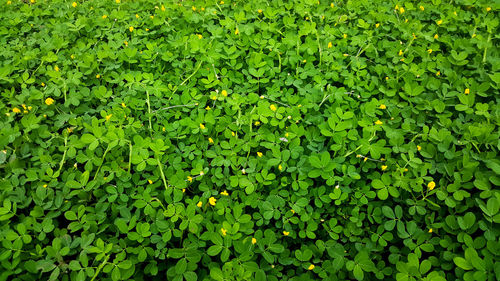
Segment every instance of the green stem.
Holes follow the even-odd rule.
[[[107,255],[104,260],[98,267],[96,271],[96,272],[93,277],[90,281],[94,281],[97,277],[100,272],[109,259],[110,257],[110,255]]]
[[[156,155],[157,164],[160,171],[161,177],[164,184],[165,189],[167,192],[168,193],[169,191],[167,182],[163,171],[161,163],[159,159],[158,155]]]

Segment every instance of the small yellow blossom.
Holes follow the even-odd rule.
[[[259,126],[261,124],[260,121],[255,121],[254,125],[257,126]]]
[[[239,34],[239,30],[240,29],[236,28],[235,33],[235,35],[238,35]]]
[[[260,157],[264,156],[263,155],[263,153],[261,152],[257,152],[257,156]]]
[[[205,8],[203,7],[202,6],[201,11],[205,11]]]
[[[334,8],[334,3],[331,3],[330,6],[332,8]]]
[[[421,150],[421,146],[419,145],[417,145],[417,150],[420,151]]]
[[[434,36],[434,39],[438,39],[439,37],[438,33],[437,35],[436,33]]]
[[[257,241],[256,238],[252,238],[251,242],[252,244],[256,244]]]
[[[188,182],[192,182],[193,180],[194,179],[190,176],[187,177]]]
[[[382,121],[378,120],[374,123],[377,125],[381,125],[384,123]]]
[[[201,123],[200,123],[199,127],[200,125],[200,129],[205,129],[205,125]]]
[[[227,97],[228,94],[226,90],[222,90],[221,94],[223,95],[221,96]]]
[[[55,100],[49,97],[49,99],[48,97],[45,101],[45,104],[49,105],[49,106],[53,104],[55,101]]]
[[[218,200],[213,197],[210,197],[209,199],[209,203],[210,205],[215,206],[216,204],[216,200]]]
[[[182,192],[185,193],[186,189],[184,188],[183,187]]]
[[[429,190],[433,190],[434,189],[436,185],[434,181],[430,181],[432,182],[429,182],[427,186],[428,186]]]
[[[103,15],[102,18],[102,19],[106,19],[108,16],[107,15]]]
[[[162,131],[165,132],[166,130],[166,128],[164,127],[162,127]]]
[[[45,83],[43,81],[41,84],[42,87],[45,87]]]
[[[474,32],[474,34],[472,34],[472,38],[475,38],[477,36]]]
[[[112,114],[110,114],[105,117],[106,121],[109,121],[112,116]]]
[[[468,88],[466,88],[464,92],[466,94],[470,94],[470,89]]]
[[[491,11],[491,7],[487,7],[486,10],[487,12]]]
[[[137,18],[141,17],[137,14],[135,14],[135,17]]]
[[[15,113],[21,113],[21,110],[19,108],[15,107],[11,110]]]
[[[430,55],[431,54],[433,50],[432,49],[428,49],[427,51]]]
[[[73,7],[76,7],[77,5],[76,1],[75,3],[74,1],[72,4]]]
[[[197,203],[197,207],[201,208],[202,206],[202,201],[200,201]]]
[[[23,109],[26,110],[27,108],[25,104],[22,104]]]
[[[227,230],[223,228],[221,228],[221,232],[223,236],[226,236],[227,232]]]
[[[116,2],[118,5],[121,1],[120,0],[116,0]]]
[[[378,107],[383,110],[386,109],[386,105],[384,104],[382,104]]]
[[[389,80],[389,76],[388,78],[386,75],[385,80]]]
[[[428,233],[432,233],[433,231],[433,229],[431,227],[428,232]]]
[[[347,34],[344,33],[343,36],[344,40],[345,39],[347,38]]]
[[[279,171],[282,171],[282,166],[281,163],[278,167]]]
[[[204,109],[209,110],[211,109],[210,106],[208,106]]]
[[[213,139],[209,137],[208,139],[209,143],[213,144],[214,143]]]
[[[221,194],[221,195],[225,196],[229,196],[229,193],[225,190],[219,194]]]
[[[313,265],[312,263],[308,268],[308,270],[313,270],[315,267],[314,263]]]
[[[416,39],[417,38],[415,34],[416,33],[412,33],[413,40],[414,39]]]
[[[73,132],[73,128],[67,128],[67,131],[68,133],[72,133]]]
[[[236,135],[236,133],[232,131],[231,132],[232,136],[235,137]]]
[[[289,234],[289,232],[287,231],[283,231],[283,234],[286,236],[290,235]]]
[[[73,59],[76,57],[72,54],[71,56],[70,54],[70,58]]]
[[[276,105],[272,104],[271,103],[270,108],[272,111],[276,111],[277,109]]]
[[[296,213],[294,209],[291,209],[292,214],[295,214]]]
[[[262,13],[264,11],[262,9],[258,9],[258,13]]]
[[[420,5],[419,7],[421,11],[424,11],[425,10],[424,6]]]
[[[405,11],[405,10],[402,6],[399,10],[400,14],[404,13]]]
[[[165,12],[164,11],[166,10],[164,5],[161,6],[161,11]]]
[[[202,176],[204,175],[204,171],[200,171],[199,175]]]
[[[197,36],[200,40],[201,39],[204,37],[200,34],[197,34]]]
[[[375,26],[377,28],[381,25],[378,23],[376,23]]]
[[[216,96],[212,96],[211,98],[212,100],[216,100],[218,98]]]
[[[192,6],[192,10],[195,11],[196,11],[196,7],[194,6]]]
[[[151,184],[153,184],[153,181],[149,179],[148,178],[148,183]]]
[[[386,165],[382,165],[381,169],[383,170],[381,171],[385,171],[386,170],[388,166]]]
[[[154,19],[154,15],[151,15],[150,18],[153,19]]]
[[[439,20],[435,23],[437,23],[437,25],[441,25],[443,21],[444,20],[439,19],[441,20]]]
[[[328,44],[328,48],[332,48],[333,44],[332,46],[332,42],[329,42]]]
[[[408,172],[408,169],[406,168],[405,167],[404,172]]]
[[[98,79],[101,77],[98,73],[96,76],[97,80]]]
[[[130,26],[129,29],[130,32],[133,32],[134,28],[133,26]]]
[[[54,68],[54,69],[57,73],[59,71],[59,67],[56,65]]]
[[[124,102],[122,102],[121,105],[124,109],[126,106]]]
[[[440,70],[439,72],[438,70],[436,73],[436,76],[440,76],[441,74]]]
[[[400,49],[398,55],[401,56],[405,53]]]
[[[32,106],[28,106],[28,110],[32,110]]]
[[[7,5],[11,5],[13,3],[10,1],[11,0],[7,1]]]
[[[125,46],[128,46],[128,42],[126,41],[124,41]]]
[[[395,8],[395,10],[398,10],[399,9],[399,5],[396,5]]]
[[[45,184],[43,186],[44,188],[48,188],[46,187],[49,185]]]

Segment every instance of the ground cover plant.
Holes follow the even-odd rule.
[[[500,135],[498,2],[468,0],[444,1],[243,1],[85,1],[13,0],[0,3],[0,280],[499,280]]]

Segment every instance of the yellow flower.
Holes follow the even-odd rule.
[[[272,104],[271,103],[270,108],[272,111],[276,111],[277,109],[276,105]]]
[[[12,2],[9,0],[8,2],[7,0],[7,5],[11,5]]]
[[[476,36],[475,32],[473,35],[472,33],[472,38],[475,38]]]
[[[73,131],[73,129],[71,128],[67,128],[68,133],[72,133]]]
[[[128,42],[126,41],[124,41],[125,46],[128,46]]]
[[[314,263],[313,265],[312,263],[308,268],[308,270],[313,270],[315,267]]]
[[[289,232],[287,231],[283,231],[283,234],[286,236],[290,235],[289,234]]]
[[[165,132],[166,130],[166,128],[164,127],[162,127],[162,131]]]
[[[227,97],[228,94],[226,90],[222,90],[221,94],[223,95],[221,96]]]
[[[43,83],[42,81],[41,86],[44,87],[45,85],[44,81]]]
[[[389,77],[386,76],[385,79],[388,80],[389,80]]]
[[[212,96],[211,98],[212,100],[216,100],[218,98],[216,96]]]
[[[420,151],[421,150],[421,146],[419,145],[417,145],[417,150]]]
[[[72,59],[76,58],[75,57],[73,54],[69,57]]]
[[[332,42],[329,42],[328,44],[328,48],[332,48],[333,44],[332,46]]]
[[[256,244],[257,241],[256,238],[252,238],[251,242],[252,244]]]
[[[427,51],[430,55],[431,54],[433,50],[432,49],[428,49]]]
[[[344,33],[343,36],[344,40],[345,39],[347,38],[347,34]]]
[[[432,233],[433,231],[433,229],[431,227],[428,232],[428,233]]]
[[[166,10],[163,4],[161,7],[161,11],[165,11]]]
[[[424,11],[425,10],[424,6],[420,5],[419,7],[421,11]]]
[[[399,8],[398,4],[397,6],[396,4],[395,9],[398,10]]]
[[[32,106],[28,106],[28,110],[32,110]]]
[[[44,184],[43,187],[46,188],[47,188],[47,184]]]
[[[112,116],[112,114],[110,114],[105,117],[106,121],[109,121]]]
[[[228,192],[225,190],[219,194],[221,194],[221,195],[225,196],[229,196]]]
[[[201,39],[204,37],[200,34],[197,34],[198,38]]]
[[[21,110],[19,108],[15,107],[11,110],[15,113],[21,113]]]
[[[209,137],[208,139],[209,143],[213,144],[214,143],[213,139]]]
[[[59,67],[56,65],[54,68],[54,69],[57,73],[59,71]]]
[[[374,123],[377,125],[381,125],[384,123],[382,121],[378,120]]]
[[[125,103],[122,102],[121,105],[124,109],[126,107]]]
[[[197,203],[197,207],[201,208],[202,206],[202,201],[200,201]]]
[[[405,11],[405,10],[402,6],[399,10],[400,14],[404,13]]]
[[[388,166],[386,165],[382,165],[381,169],[383,170],[381,171],[385,171],[386,170]]]
[[[236,135],[236,133],[232,131],[231,132],[232,136],[235,137]]]
[[[296,213],[294,209],[291,209],[292,214],[295,214]]]
[[[334,3],[331,3],[330,6],[332,8],[334,8]]]
[[[25,104],[22,104],[23,109],[26,110],[27,108]]]
[[[405,167],[404,172],[407,172],[409,170],[406,168]]]
[[[262,13],[263,12],[262,9],[258,9],[258,13]]]
[[[34,4],[35,2],[35,0],[30,0],[30,3]]]
[[[470,93],[470,89],[468,88],[466,88],[464,92],[465,94],[469,94]]]
[[[154,15],[151,15],[150,18],[153,19],[154,19]]]
[[[438,34],[435,34],[434,37],[434,39],[438,39],[439,38]]]
[[[401,56],[405,53],[400,49],[398,55]]]
[[[74,1],[72,4],[73,7],[76,7],[77,5],[76,1],[75,3]]]
[[[441,25],[443,21],[441,19],[436,22],[438,24],[436,25]]]
[[[281,163],[278,167],[279,171],[282,171],[282,166]]]
[[[151,184],[153,184],[153,181],[149,179],[148,178],[148,183]]]
[[[432,182],[429,182],[427,186],[428,186],[429,190],[433,190],[434,189],[436,185],[434,181],[430,181]]]
[[[487,7],[486,10],[487,12],[491,11],[491,7]]]
[[[227,230],[223,228],[221,228],[221,232],[223,236],[226,236],[227,232]]]
[[[107,15],[103,15],[102,18],[102,19],[106,19],[108,16]]]
[[[45,101],[45,104],[49,105],[49,106],[53,104],[55,101],[55,100],[49,97],[49,99],[48,97]]]
[[[378,23],[376,23],[375,26],[377,28],[381,25]]]
[[[200,171],[199,175],[202,176],[204,175],[204,171]]]
[[[118,5],[121,1],[120,0],[116,0],[116,2]]]
[[[195,11],[196,11],[196,7],[194,6],[192,6],[192,10]]]
[[[200,127],[201,129],[205,129],[205,125],[201,123],[200,122]]]
[[[98,79],[101,77],[98,73],[96,76],[97,80]]]
[[[235,33],[235,35],[238,35],[239,34],[239,30],[240,29],[236,28]]]
[[[204,109],[209,110],[211,109],[210,106],[208,106]]]
[[[436,76],[440,76],[441,75],[440,71],[437,71],[436,74]]]
[[[216,204],[216,199],[214,197],[210,197],[209,200],[209,204],[213,206],[217,205]]]
[[[185,193],[186,189],[184,188],[183,187],[182,192]]]
[[[192,182],[193,180],[194,179],[190,176],[187,177],[188,182]]]
[[[255,121],[254,125],[257,126],[261,125],[260,124],[260,121]]]
[[[263,155],[263,153],[261,152],[257,152],[257,156],[260,157],[264,156]]]
[[[415,34],[416,33],[412,33],[413,39],[416,39],[417,38]]]
[[[134,28],[133,26],[130,26],[129,29],[130,32],[133,32]]]
[[[378,107],[383,110],[386,109],[386,105],[384,104],[382,104]]]

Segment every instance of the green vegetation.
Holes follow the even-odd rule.
[[[499,29],[498,2],[469,0],[396,2],[359,0],[345,1],[171,1],[93,0],[76,2],[56,0],[1,1],[0,25],[0,280],[329,280],[500,280],[500,182]]]

